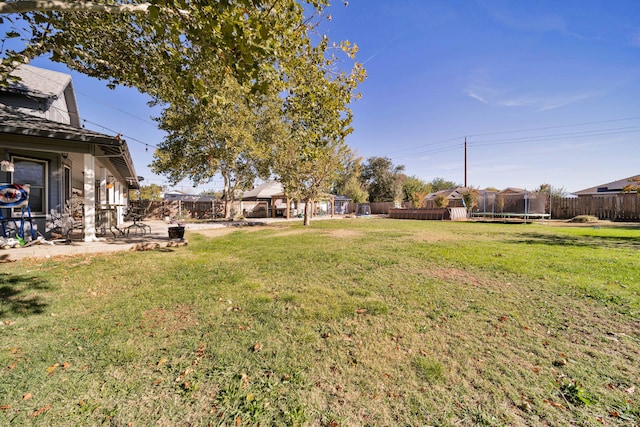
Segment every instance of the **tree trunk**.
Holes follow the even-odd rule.
[[[225,214],[224,218],[228,220],[231,216],[231,206],[229,194],[230,190],[229,180],[225,176],[224,179],[224,206]]]
[[[304,226],[306,226],[310,225],[310,214],[309,210],[310,200],[306,199],[308,200],[305,200],[304,215],[304,223],[303,221]]]

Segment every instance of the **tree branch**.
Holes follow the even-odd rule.
[[[41,12],[54,11],[69,12],[73,11],[90,12],[123,13],[146,13],[151,3],[129,4],[102,4],[94,2],[71,2],[60,0],[35,0],[33,1],[22,1],[0,2],[0,14],[20,13],[40,11]]]

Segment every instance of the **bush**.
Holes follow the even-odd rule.
[[[589,223],[598,222],[599,220],[597,217],[589,215],[580,215],[571,219],[569,222],[584,223]]]

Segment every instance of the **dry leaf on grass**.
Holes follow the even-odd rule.
[[[50,366],[46,368],[46,372],[50,375],[54,375],[53,374],[55,371],[60,365],[59,363],[55,363],[55,364]]]
[[[549,404],[554,407],[556,408],[565,410],[566,409],[564,405],[557,403],[548,399],[545,399],[544,402],[545,403]]]
[[[25,393],[27,394],[23,395],[23,400],[26,400],[24,401],[31,399],[33,397],[32,393]]]
[[[45,406],[41,408],[40,408],[33,412],[29,415],[30,418],[34,418],[46,412],[52,408],[52,405],[49,404]]]

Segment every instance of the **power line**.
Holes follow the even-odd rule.
[[[546,141],[563,138],[570,139],[581,137],[589,137],[611,135],[626,133],[631,133],[640,131],[640,126],[630,126],[626,127],[597,129],[563,133],[557,133],[492,140],[468,141],[472,147],[495,145],[506,145],[540,141]],[[444,152],[461,148],[464,137],[457,137],[436,142],[424,144],[390,152],[390,154],[414,150],[418,148],[433,147],[433,149],[418,151],[394,158],[407,158]],[[583,126],[588,126],[640,119],[640,116],[588,122],[572,124],[515,130],[501,131],[470,135],[469,138],[474,137],[509,134],[510,133],[527,132]],[[458,144],[446,147],[435,148],[435,146],[441,145],[453,141],[461,141]]]
[[[158,147],[152,144],[147,143],[138,139],[134,138],[118,132],[114,130],[99,124],[86,119],[82,119],[83,123],[85,122],[99,127],[108,131],[122,136],[129,140],[129,139],[139,143],[145,145],[147,151],[149,147],[157,149]]]

